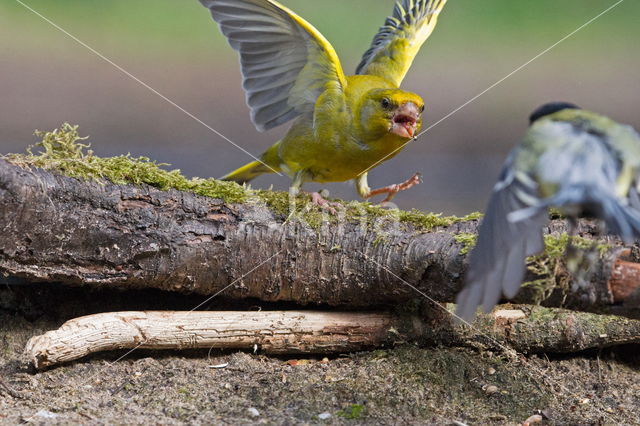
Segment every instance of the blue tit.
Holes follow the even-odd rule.
[[[640,135],[633,127],[617,123],[607,117],[581,109],[575,105],[567,103],[550,103],[539,108],[530,116],[530,126],[523,140],[511,153],[507,159],[498,182],[495,186],[479,231],[478,242],[470,256],[465,286],[457,298],[457,315],[466,320],[471,320],[480,304],[487,313],[497,304],[502,294],[509,299],[516,296],[524,276],[527,258],[544,250],[543,228],[548,222],[548,209],[556,207],[574,223],[580,217],[600,219],[609,233],[617,236],[628,243],[640,238],[640,199],[638,195],[640,166]]]

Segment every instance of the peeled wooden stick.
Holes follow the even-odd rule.
[[[25,347],[25,357],[38,369],[78,359],[92,353],[109,350],[138,348],[155,349],[218,348],[224,349],[257,350],[267,354],[319,354],[342,353],[393,345],[400,342],[413,342],[424,345],[487,347],[500,350],[509,347],[521,353],[553,352],[564,353],[623,344],[640,343],[640,321],[616,316],[600,315],[539,307],[523,306],[496,309],[492,314],[480,316],[471,327],[457,324],[449,312],[435,305],[425,318],[414,314],[292,311],[264,312],[127,312],[97,314],[70,320],[59,329],[31,338]]]
[[[261,352],[270,354],[321,353],[351,352],[383,345],[388,339],[388,331],[393,327],[391,315],[383,313],[342,313],[320,312],[188,312],[151,311],[107,313],[85,316],[68,321],[58,329],[30,339],[25,347],[25,355],[37,369],[78,359],[92,353],[109,350],[138,348],[147,349],[228,348],[250,350],[256,345]]]

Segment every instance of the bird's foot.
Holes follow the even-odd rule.
[[[370,191],[365,198],[368,199],[381,194],[387,194],[387,197],[380,203],[383,204],[390,202],[395,196],[399,192],[407,190],[421,183],[422,182],[421,173],[416,173],[413,177],[402,183],[392,185],[374,190]]]
[[[317,192],[312,192],[314,193],[310,193],[311,199],[313,204],[318,206],[322,209],[328,212],[333,215],[337,215],[337,208],[341,207],[341,204],[337,202],[332,202],[325,199],[321,193]]]

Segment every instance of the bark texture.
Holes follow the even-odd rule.
[[[118,349],[177,349],[206,348],[251,350],[269,354],[330,354],[350,352],[408,342],[489,348],[515,356],[515,351],[525,354],[540,352],[553,353],[575,352],[580,350],[640,342],[640,321],[613,316],[605,316],[537,307],[529,308],[499,309],[491,315],[483,315],[472,326],[460,325],[450,321],[451,316],[442,311],[425,322],[423,318],[412,314],[295,311],[274,312],[122,312],[91,315],[68,321],[58,329],[30,339],[25,348],[25,359],[39,369],[81,358],[92,353]]]
[[[0,274],[27,282],[57,282],[74,285],[91,285],[123,288],[148,288],[213,295],[222,292],[228,298],[256,298],[267,302],[292,301],[301,304],[326,304],[336,306],[365,307],[396,304],[423,298],[416,290],[439,302],[452,302],[462,284],[466,246],[455,239],[458,234],[476,234],[478,221],[463,222],[425,232],[408,225],[386,220],[370,221],[365,218],[344,218],[313,227],[301,220],[276,213],[263,203],[228,204],[223,201],[178,191],[161,191],[150,186],[114,185],[108,182],[83,181],[35,169],[25,169],[0,160]],[[638,311],[637,288],[622,298],[611,286],[612,273],[621,249],[615,248],[593,266],[590,281],[579,285],[565,279],[557,289],[548,292],[547,304],[591,310]],[[547,232],[566,232],[564,220],[550,222]],[[588,238],[596,228],[584,221],[579,229]],[[533,301],[525,290],[518,301]],[[620,308],[628,300],[634,301]]]
[[[515,356],[514,350],[521,354],[544,353],[571,353],[589,349],[609,347],[619,345],[640,343],[640,320],[626,318],[615,315],[601,315],[560,309],[521,305],[511,306],[506,305],[500,306],[488,315],[479,315],[474,323],[462,325],[456,322],[450,314],[455,307],[449,304],[450,312],[444,310],[430,311],[427,318],[422,318],[422,331],[414,334],[420,336],[419,341],[424,344],[439,344],[451,346],[470,346],[510,352]]]

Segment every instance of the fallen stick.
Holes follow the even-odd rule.
[[[87,316],[68,321],[58,329],[30,339],[25,348],[25,358],[39,369],[75,360],[96,352],[120,349],[171,349],[208,348],[250,350],[268,354],[330,354],[351,352],[409,342],[427,345],[439,344],[504,349],[507,345],[521,353],[550,352],[571,352],[593,348],[640,342],[640,321],[613,316],[604,316],[537,307],[523,307],[506,310],[500,309],[491,314],[483,316],[471,327],[455,324],[447,312],[434,310],[432,317],[424,319],[412,314],[296,311],[274,312],[178,312],[162,311],[106,313]]]
[[[392,318],[389,314],[363,313],[295,312],[187,312],[150,311],[107,313],[86,316],[68,321],[58,329],[29,339],[25,351],[30,362],[38,368],[74,360],[96,352],[119,349],[172,349],[209,348],[253,350],[255,345],[261,352],[272,354],[336,353],[357,351],[379,346],[388,341],[387,333],[392,327]]]

